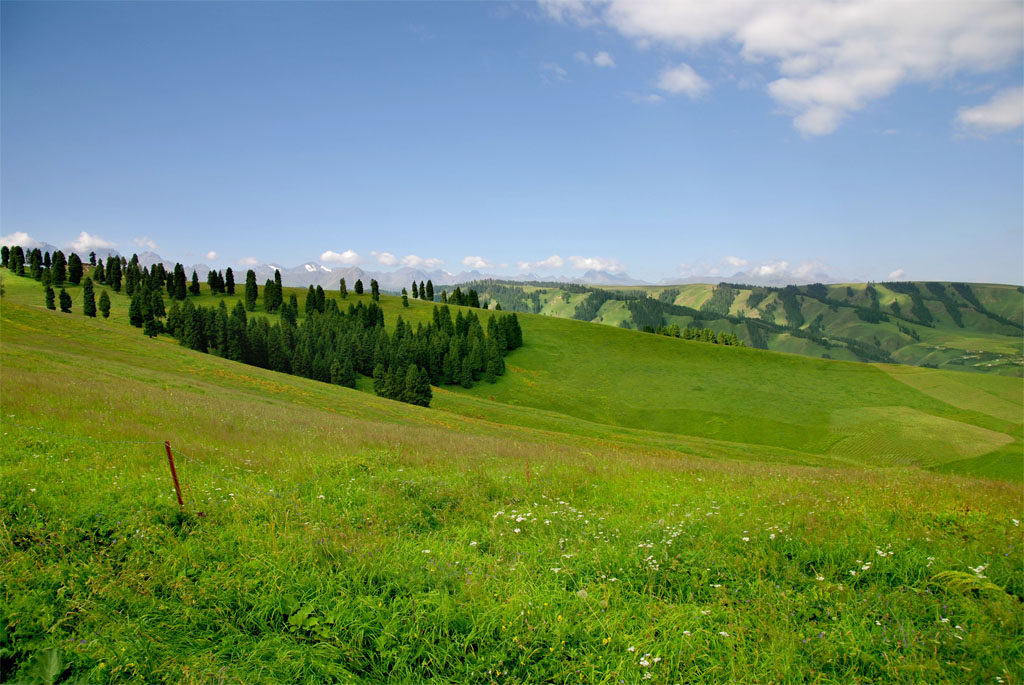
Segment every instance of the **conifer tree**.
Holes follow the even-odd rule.
[[[379,287],[378,283],[375,279],[371,279],[371,297],[374,302],[379,301]]]
[[[116,257],[109,257],[106,261],[106,284],[113,288],[115,293],[121,293],[121,260]]]
[[[185,300],[187,295],[187,283],[184,268],[180,263],[176,263],[174,269],[174,286],[173,299],[181,301]]]
[[[90,265],[92,266],[96,266],[97,264],[97,256],[95,251],[91,251],[89,255],[90,261]]]
[[[200,294],[201,290],[196,271],[193,270],[189,287],[189,291],[192,295],[197,296]]]
[[[434,288],[431,280],[428,279],[426,283],[425,290],[426,299],[429,301],[434,301]]]
[[[401,298],[402,296],[402,303],[403,307],[408,308],[409,306],[409,302],[407,292],[405,288],[403,288]]]
[[[161,289],[153,289],[149,295],[149,307],[152,317],[159,318],[164,318],[166,315]]]
[[[229,266],[225,272],[225,286],[226,294],[231,295],[235,295],[235,284],[234,275],[232,270]]]
[[[4,245],[5,246],[0,247],[0,266],[7,267],[9,266],[10,250],[8,246]]]
[[[307,317],[311,315],[313,312],[318,311],[316,294],[312,284],[308,288],[308,289],[304,305],[304,311]]]
[[[61,286],[67,279],[67,261],[62,251],[58,250],[53,253],[52,265],[54,285]]]
[[[99,309],[104,318],[109,318],[111,302],[107,291],[104,289],[101,293],[99,299]]]
[[[102,259],[99,259],[95,267],[93,272],[93,276],[94,282],[101,283],[105,283],[105,273],[104,264]]]
[[[469,289],[466,299],[466,303],[469,307],[480,308],[480,304],[478,294],[475,289]]]
[[[50,269],[52,265],[50,254],[48,251],[44,253],[43,260],[43,265],[45,269]]]
[[[423,300],[426,299],[426,291],[424,282],[421,281],[419,284],[419,299]]]
[[[129,321],[132,326],[139,327],[143,325],[144,320],[141,303],[141,293],[138,292],[131,297],[129,309]]]
[[[67,275],[68,281],[74,285],[80,285],[83,275],[83,265],[81,260],[76,253],[72,253],[68,259]]]
[[[248,311],[254,311],[258,295],[258,287],[256,282],[255,273],[251,268],[246,273],[245,291],[244,295],[245,303],[245,309]]]
[[[83,291],[83,314],[89,317],[95,318],[97,311],[93,283],[90,278],[86,277],[84,280]]]
[[[362,295],[364,291],[362,280],[358,278],[354,286],[354,292],[358,295]]]
[[[45,305],[47,309],[54,310],[56,309],[55,300],[55,294],[53,289],[49,284],[45,288]]]
[[[282,278],[280,272],[280,270],[275,268],[274,281],[276,290],[275,299],[275,309],[283,303],[283,291]]]
[[[325,292],[322,287],[323,286],[318,285],[315,290],[316,300],[316,308],[319,313],[324,313],[326,309],[326,299]]]
[[[42,274],[42,257],[40,251],[37,249],[32,249],[29,254],[29,270],[28,270],[30,277],[39,280]]]
[[[70,313],[72,306],[72,298],[66,291],[62,286],[59,296],[59,302],[61,311],[65,313]]]
[[[161,332],[162,332],[162,327],[159,321],[153,318],[149,318],[144,322],[143,331],[146,336],[153,338]]]
[[[411,287],[411,294],[414,299],[419,297],[417,285],[415,280],[413,280]]]
[[[347,299],[347,295],[348,293],[346,283],[344,278],[340,278],[340,295],[342,300]]]
[[[445,304],[448,304],[447,290],[442,290],[441,297],[441,302]]]

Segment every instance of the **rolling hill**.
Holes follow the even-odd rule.
[[[4,438],[0,445],[0,574],[4,589],[0,665],[3,680],[285,681],[592,682],[760,680],[950,682],[1011,677],[1020,670],[1024,571],[1020,562],[1022,380],[907,366],[822,360],[749,348],[722,347],[553,317],[520,314],[525,346],[506,356],[507,373],[493,385],[436,388],[430,409],[377,398],[364,378],[355,391],[187,350],[165,335],[152,340],[128,324],[126,296],[114,293],[110,320],[82,317],[79,288],[71,286],[72,314],[45,310],[39,283],[3,272],[0,306],[0,392]],[[434,305],[382,296],[385,321],[426,321]],[[179,512],[167,470],[164,441],[171,441],[186,505]],[[203,292],[198,303],[229,299]]]
[[[1024,374],[1024,292],[1019,286],[925,282],[788,286],[783,288],[729,284],[709,285],[591,287],[556,283],[529,285],[490,281],[468,284],[504,309],[577,319],[640,330],[671,326],[705,328],[735,334],[748,346],[828,359],[887,362],[1017,376]]]

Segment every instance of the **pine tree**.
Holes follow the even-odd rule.
[[[419,299],[423,300],[427,298],[425,284],[421,281],[419,284]]]
[[[93,272],[93,276],[94,282],[99,283],[105,283],[106,278],[105,273],[104,264],[102,259],[100,259],[95,267]]]
[[[245,291],[244,295],[245,303],[245,309],[248,311],[254,311],[258,297],[258,287],[256,282],[255,273],[251,268],[246,273]]]
[[[274,301],[274,310],[277,310],[283,302],[283,289],[282,278],[279,269],[275,268],[274,279],[275,288]]]
[[[326,309],[326,298],[325,293],[322,286],[318,285],[315,290],[316,300],[316,308],[319,313],[324,313]]]
[[[362,280],[358,278],[354,286],[354,292],[358,295],[362,295],[364,291]]]
[[[80,285],[83,275],[83,265],[81,260],[76,253],[72,253],[68,259],[68,268],[67,275],[69,282],[75,285]]]
[[[480,308],[480,304],[478,294],[475,289],[469,289],[466,299],[466,303],[469,307]]]
[[[5,245],[0,248],[0,266],[7,267],[9,266],[10,252],[10,248]]]
[[[144,318],[141,303],[141,293],[136,293],[131,297],[129,309],[129,321],[132,326],[139,327],[143,326]]]
[[[164,318],[166,315],[161,289],[155,289],[150,291],[149,300],[149,306],[152,317],[159,318]]]
[[[52,267],[54,280],[54,285],[61,286],[67,279],[67,263],[64,255],[62,251],[58,250],[53,253]]]
[[[111,302],[108,294],[106,290],[103,290],[100,295],[99,302],[99,309],[104,318],[109,318]]]
[[[32,249],[29,254],[29,276],[37,280],[41,279],[43,263],[42,256],[39,249]]]
[[[50,269],[52,265],[50,254],[48,251],[44,253],[43,260],[43,265],[45,269]]]
[[[413,280],[411,287],[411,294],[413,298],[418,298],[418,290],[417,285],[415,280]]]
[[[59,302],[61,311],[65,313],[70,313],[72,306],[72,299],[71,297],[62,286],[59,296]]]
[[[407,292],[405,288],[403,288],[401,298],[402,296],[402,303],[403,307],[408,308],[409,306],[409,302]]]
[[[304,305],[304,311],[307,317],[317,310],[316,297],[315,291],[312,285],[309,285]]]
[[[96,317],[97,311],[93,283],[90,278],[86,277],[84,281],[83,290],[83,314],[89,317]]]
[[[143,328],[143,331],[146,336],[153,338],[157,335],[162,332],[162,326],[160,322],[154,318],[150,318],[145,321]]]
[[[441,297],[441,302],[444,304],[448,304],[448,299],[447,292],[446,290],[442,290]]]
[[[344,278],[340,278],[340,295],[343,300],[347,298],[348,293],[346,283]]]
[[[183,265],[176,263],[174,269],[174,284],[173,299],[180,301],[185,301],[187,294],[187,281]]]
[[[45,305],[47,309],[54,310],[56,309],[55,300],[55,294],[53,289],[51,286],[47,285],[45,289]]]
[[[91,251],[89,255],[90,261],[90,265],[95,267],[97,264],[97,256],[95,251]]]
[[[375,279],[371,279],[371,297],[374,302],[379,301],[379,287],[378,283]]]
[[[190,293],[194,296],[198,296],[201,292],[199,283],[196,271],[194,269],[193,271],[190,284],[188,289]]]
[[[121,292],[122,274],[120,262],[116,257],[108,259],[107,264],[106,282],[113,288],[114,292]]]
[[[232,270],[229,266],[225,272],[225,286],[226,294],[231,295],[235,295],[235,286],[234,275]]]
[[[426,298],[429,302],[434,300],[434,288],[431,280],[428,279],[426,283],[425,290]]]

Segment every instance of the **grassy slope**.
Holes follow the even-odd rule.
[[[45,311],[38,284],[8,278],[0,313],[0,360],[4,441],[0,445],[0,574],[3,590],[3,677],[26,676],[40,657],[58,656],[67,675],[94,681],[253,681],[638,682],[649,672],[654,682],[903,680],[917,682],[1012,679],[1024,665],[1018,597],[1024,594],[1020,486],[901,470],[833,469],[680,456],[674,442],[703,457],[764,449],[605,427],[608,437],[584,437],[598,425],[476,397],[520,386],[551,322],[576,345],[586,344],[583,325],[523,316],[528,345],[508,359],[525,370],[472,393],[437,392],[438,409],[426,410],[190,352],[167,340],[150,340],[124,324],[120,296],[111,322]],[[176,515],[161,445],[108,442],[168,439],[174,444],[188,503],[186,515]],[[979,568],[1000,590],[964,593],[935,573]],[[967,409],[1000,413],[1007,394],[996,386]],[[926,386],[929,394],[964,396],[940,382]],[[758,353],[741,360],[807,361]],[[429,314],[429,306],[403,311],[413,320]],[[879,389],[886,372],[864,367]],[[496,416],[536,428],[498,426]]]
[[[935,318],[934,328],[915,323],[911,314],[912,302],[910,296],[892,291],[880,284],[875,284],[881,310],[891,316],[890,305],[897,301],[906,319],[870,324],[859,319],[853,309],[844,306],[834,312],[822,302],[802,295],[799,299],[806,329],[820,313],[822,330],[831,336],[877,343],[899,363],[1018,376],[1024,375],[1024,339],[1019,330],[997,322],[973,309],[969,303],[953,291],[947,282],[946,291],[962,312],[964,327],[955,325],[943,305],[920,283],[926,306]],[[1024,323],[1024,298],[1019,288],[1004,285],[972,284],[975,294],[986,308],[1017,323]],[[856,360],[856,356],[840,343],[830,348],[786,333],[767,334],[767,349],[822,358]],[[787,325],[786,315],[776,294],[770,294],[753,310],[746,304],[752,291],[740,289],[730,308],[730,315],[766,320],[783,326]],[[697,309],[712,296],[713,285],[689,284],[677,286],[607,286],[611,291],[644,292],[656,299],[667,287],[680,290],[673,303]],[[828,297],[857,307],[871,307],[865,283],[828,285]],[[571,318],[575,307],[563,305],[559,288],[545,288],[541,314]],[[619,301],[613,300],[605,304],[594,321],[618,326],[623,319],[630,321],[630,315]],[[700,325],[748,337],[745,327],[723,319],[707,320]],[[690,317],[666,316],[666,324],[688,325]],[[914,329],[920,337],[920,342],[900,331],[897,324]],[[766,312],[774,304],[774,312]]]

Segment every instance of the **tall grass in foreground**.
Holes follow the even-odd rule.
[[[1020,682],[1024,664],[1024,568],[1021,485],[938,475],[913,469],[841,469],[696,458],[641,445],[599,444],[580,435],[499,425],[399,404],[313,382],[244,368],[139,335],[136,329],[5,304],[2,309],[0,487],[0,680],[168,681],[179,682],[657,682],[788,681]],[[187,507],[179,513],[161,445],[166,438],[176,447]]]

